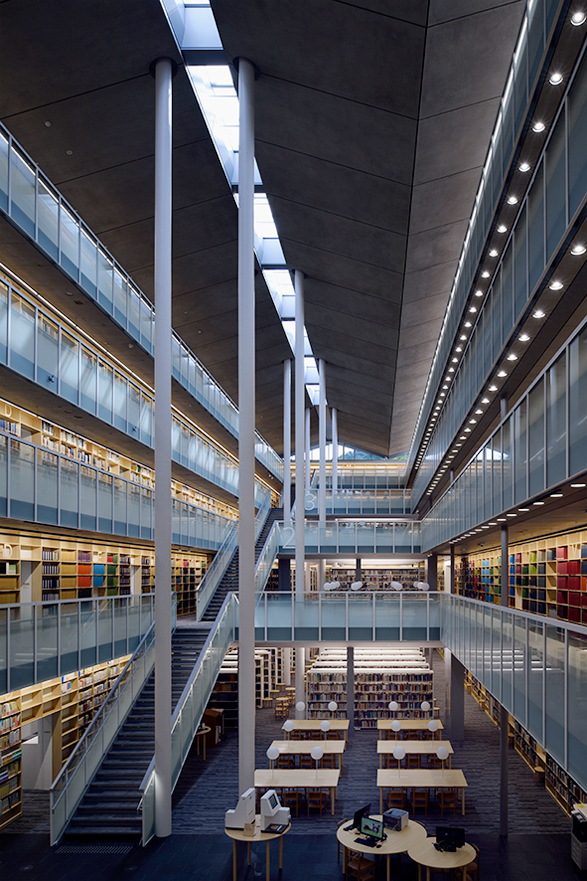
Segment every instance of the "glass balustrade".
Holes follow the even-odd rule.
[[[360,556],[364,554],[421,554],[420,522],[410,520],[381,523],[371,522],[353,522],[337,521],[321,524],[316,521],[305,521],[305,553],[310,554],[324,553],[333,554],[352,554]],[[292,554],[295,550],[295,527],[280,524],[280,533],[279,552]]]
[[[17,143],[6,128],[0,124],[0,209],[31,239],[92,299],[143,348],[150,354],[154,354],[154,308],[129,277]],[[238,439],[238,408],[182,340],[174,332],[172,342],[172,373],[175,379],[213,415],[221,425]],[[97,408],[96,389],[89,376],[85,377],[83,386],[91,395],[80,394],[79,344],[63,331],[59,344],[60,354],[59,369],[45,369],[52,360],[49,344],[37,381],[52,384],[51,390],[84,407]],[[14,348],[10,353],[10,366],[32,379],[36,377],[32,360],[34,315],[26,304],[20,311],[14,310],[11,321],[18,332],[13,334]],[[283,480],[283,461],[259,433],[255,432],[255,455],[279,480]],[[129,430],[147,436],[152,429],[152,415],[136,422],[126,414],[119,413],[115,420],[118,428],[129,423]],[[2,335],[2,308],[0,303],[0,339]],[[128,399],[120,397],[121,406]]]

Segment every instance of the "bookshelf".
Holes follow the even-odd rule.
[[[510,545],[508,556],[508,605],[516,609],[585,625],[587,621],[587,530],[578,531],[545,537],[528,542]],[[499,603],[501,598],[501,562],[499,549],[493,549],[483,553],[461,557],[457,566],[456,583],[458,593],[488,602]]]
[[[16,692],[0,697],[0,829],[19,816],[22,810],[21,741],[21,706],[19,697]]]
[[[377,719],[388,718],[433,718],[433,674],[420,649],[396,651],[356,649],[354,659],[354,713],[355,725],[360,728],[376,728]],[[346,655],[335,650],[323,650],[306,675],[308,719],[347,718],[347,664]],[[397,711],[390,711],[387,706],[391,700],[396,700],[399,706]],[[334,714],[328,710],[328,702],[335,700],[338,706]],[[420,706],[423,701],[428,701],[431,705],[430,711],[423,711]]]
[[[178,600],[178,614],[194,614],[197,610],[197,589],[208,567],[208,556],[201,554],[173,554],[172,559],[172,587],[176,591]]]
[[[361,579],[366,590],[391,590],[391,582],[395,581],[405,585],[412,585],[416,582],[425,580],[425,571],[424,562],[413,566],[391,567],[361,567]],[[340,566],[332,566],[326,568],[326,581],[339,581],[342,586],[348,586],[356,580],[356,572],[355,568]]]
[[[20,594],[20,584],[19,561],[0,560],[0,604],[9,604],[18,602]]]

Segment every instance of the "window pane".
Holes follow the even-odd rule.
[[[526,443],[526,415],[527,403],[525,398],[514,412],[514,439],[515,461],[515,490],[514,497],[516,504],[527,499],[526,478],[527,454]]]
[[[544,218],[543,165],[541,162],[528,196],[528,250],[529,272],[529,290],[533,291],[544,269]]]
[[[126,534],[127,515],[126,506],[126,481],[115,477],[114,480],[114,531],[119,534]]]
[[[96,414],[97,398],[97,358],[94,353],[82,346],[81,351],[81,407],[92,414]]]
[[[62,456],[61,461],[60,502],[60,524],[65,527],[78,528],[78,489],[79,469],[78,464]]]
[[[512,417],[502,425],[502,476],[503,498],[503,508],[506,509],[512,506],[513,502],[513,463],[512,450]]]
[[[34,379],[34,366],[33,362],[34,354],[35,310],[30,304],[13,291],[11,295],[11,304],[10,317],[11,321],[10,338],[10,366],[19,373],[31,379]]]
[[[9,149],[7,136],[0,132],[0,208],[7,212],[8,210],[8,153]]]
[[[97,472],[92,468],[82,465],[80,468],[80,529],[96,530],[97,518],[97,509],[96,482]]]
[[[34,520],[34,494],[35,486],[34,463],[34,448],[17,440],[10,438],[10,517],[32,521]]]
[[[98,366],[98,414],[100,418],[109,423],[112,423],[113,393],[113,369],[100,360]]]
[[[587,409],[584,404],[587,399],[587,327],[573,340],[569,348],[569,477],[583,470],[587,459]]]
[[[0,435],[0,516],[7,516],[7,503],[8,467],[7,448],[8,438],[4,436]]]
[[[514,320],[517,320],[522,312],[527,300],[527,273],[526,250],[526,208],[524,207],[521,212],[516,225],[514,236],[514,297],[515,315]]]
[[[559,118],[546,152],[545,159],[546,205],[546,242],[547,260],[552,255],[566,229],[566,207],[565,166],[565,116],[563,111]]]
[[[99,531],[108,532],[112,533],[112,504],[113,478],[109,475],[98,472],[98,527]]]
[[[565,352],[548,371],[546,381],[547,405],[547,419],[546,423],[547,439],[547,485],[552,486],[566,478],[566,445],[567,441],[566,426],[566,355]]]
[[[140,393],[138,388],[129,382],[128,387],[128,421],[129,433],[138,438],[139,431],[140,411]]]
[[[77,404],[78,400],[79,374],[79,346],[78,341],[62,330],[61,334],[60,355],[60,394],[68,400]]]
[[[8,287],[0,281],[0,361],[5,364],[7,363],[7,339],[8,317]]]
[[[14,147],[11,152],[11,215],[15,222],[33,239],[35,234],[35,169]]]
[[[58,198],[54,191],[39,178],[38,189],[38,243],[48,254],[56,260],[58,259],[58,223],[59,207]]]
[[[511,241],[504,256],[502,267],[502,340],[508,337],[512,327],[512,321],[513,307],[512,305],[513,293],[512,248]]]
[[[43,313],[39,313],[37,329],[37,382],[50,387],[52,391],[57,391],[56,381],[58,373],[58,328],[56,324],[48,319]]]
[[[532,390],[529,395],[528,402],[529,458],[529,495],[534,495],[544,490],[544,382],[542,379]]]
[[[587,55],[582,62],[574,83],[570,91],[568,101],[569,153],[569,213],[572,217],[581,203],[587,191],[587,152],[584,147],[587,142]]]
[[[115,370],[114,375],[114,425],[126,433],[127,427],[126,414],[127,392],[127,380]]]
[[[38,488],[37,499],[37,520],[47,523],[58,524],[58,456],[47,451],[40,450],[37,457],[37,484]]]

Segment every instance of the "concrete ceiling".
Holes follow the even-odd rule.
[[[327,362],[327,399],[339,412],[339,435],[344,440],[385,455],[408,449],[412,435],[522,15],[525,3],[491,0],[415,0],[339,2],[335,0],[249,0],[245,3],[211,0],[228,59],[244,56],[256,64],[256,154],[288,264],[306,273],[306,323],[315,354]]]
[[[228,59],[244,55],[257,65],[256,102],[257,157],[289,266],[306,272],[306,322],[315,355],[327,361],[327,402],[338,408],[340,440],[384,455],[408,449],[525,3],[521,0],[358,0],[352,3],[341,0],[211,0]],[[12,0],[0,3],[3,62],[0,118],[144,291],[153,297],[153,162],[154,90],[148,64],[164,54],[182,62],[158,0],[59,0]],[[177,331],[232,397],[237,401],[236,320],[237,218],[235,204],[181,63],[174,85],[174,180],[173,321]],[[261,275],[257,279],[257,428],[281,452],[282,360],[291,354]],[[13,267],[42,293],[44,268],[13,246],[10,255]]]

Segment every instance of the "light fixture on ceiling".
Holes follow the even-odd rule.
[[[509,361],[513,361],[518,360],[518,356],[516,354],[512,353],[510,353],[509,355],[508,353],[507,360]]]
[[[451,359],[451,363],[458,363],[459,358],[455,357]]]
[[[538,309],[533,313],[533,317],[537,319],[540,319],[545,317],[545,313],[542,309]]]
[[[481,273],[481,277],[485,279],[489,278],[490,276],[490,272],[486,270],[485,270]]]
[[[464,327],[469,328],[472,326],[471,322],[465,322],[464,325]]]
[[[577,243],[571,249],[571,254],[574,256],[581,256],[586,253],[587,248],[583,244]]]
[[[504,224],[500,224],[499,226],[498,224],[497,231],[498,233],[503,234],[506,232],[507,232],[507,226]]]
[[[571,484],[571,488],[585,488],[586,484],[584,483],[573,483],[575,484]]]
[[[524,513],[529,512],[530,509],[526,508],[518,508],[518,512],[520,512]]]
[[[519,338],[519,341],[525,342],[530,340],[530,336],[526,333],[522,333]]]
[[[551,282],[549,286],[550,290],[557,291],[562,289],[563,287],[563,283],[558,280],[555,280]]]
[[[469,309],[469,312],[474,314],[477,312],[477,308],[475,306],[471,306]]]
[[[553,493],[549,496],[552,498],[562,498],[564,494],[562,493]]]
[[[549,79],[550,84],[555,85],[559,85],[563,80],[563,74],[558,71],[552,73]]]
[[[582,10],[578,10],[572,14],[570,21],[572,25],[576,26],[580,26],[585,22],[587,18],[587,14]]]
[[[543,501],[536,501],[532,503],[534,504],[532,505],[538,506],[542,506],[546,503]]]
[[[528,162],[522,162],[519,167],[520,172],[525,173],[529,171],[531,166]]]
[[[461,342],[462,341],[466,341],[467,340],[467,336],[464,334],[463,333],[460,337]]]
[[[489,252],[489,256],[494,258],[497,257],[499,252],[495,249],[491,249]]]
[[[501,378],[507,377],[507,372],[503,370],[499,370],[501,371],[498,371],[497,376]]]
[[[517,204],[519,200],[516,196],[512,194],[507,199],[507,204],[509,205],[513,205]]]
[[[532,129],[535,133],[542,133],[545,129],[546,127],[544,122],[540,120],[538,120],[533,124]]]
[[[490,399],[486,397],[483,397],[481,401],[482,404],[486,404],[490,403]]]
[[[518,515],[515,513],[508,513],[507,512],[506,517],[515,517]]]
[[[482,409],[478,409],[474,412],[478,415],[482,415],[484,411]]]
[[[455,351],[460,353],[462,352],[462,348],[463,347],[459,346],[455,348]]]

